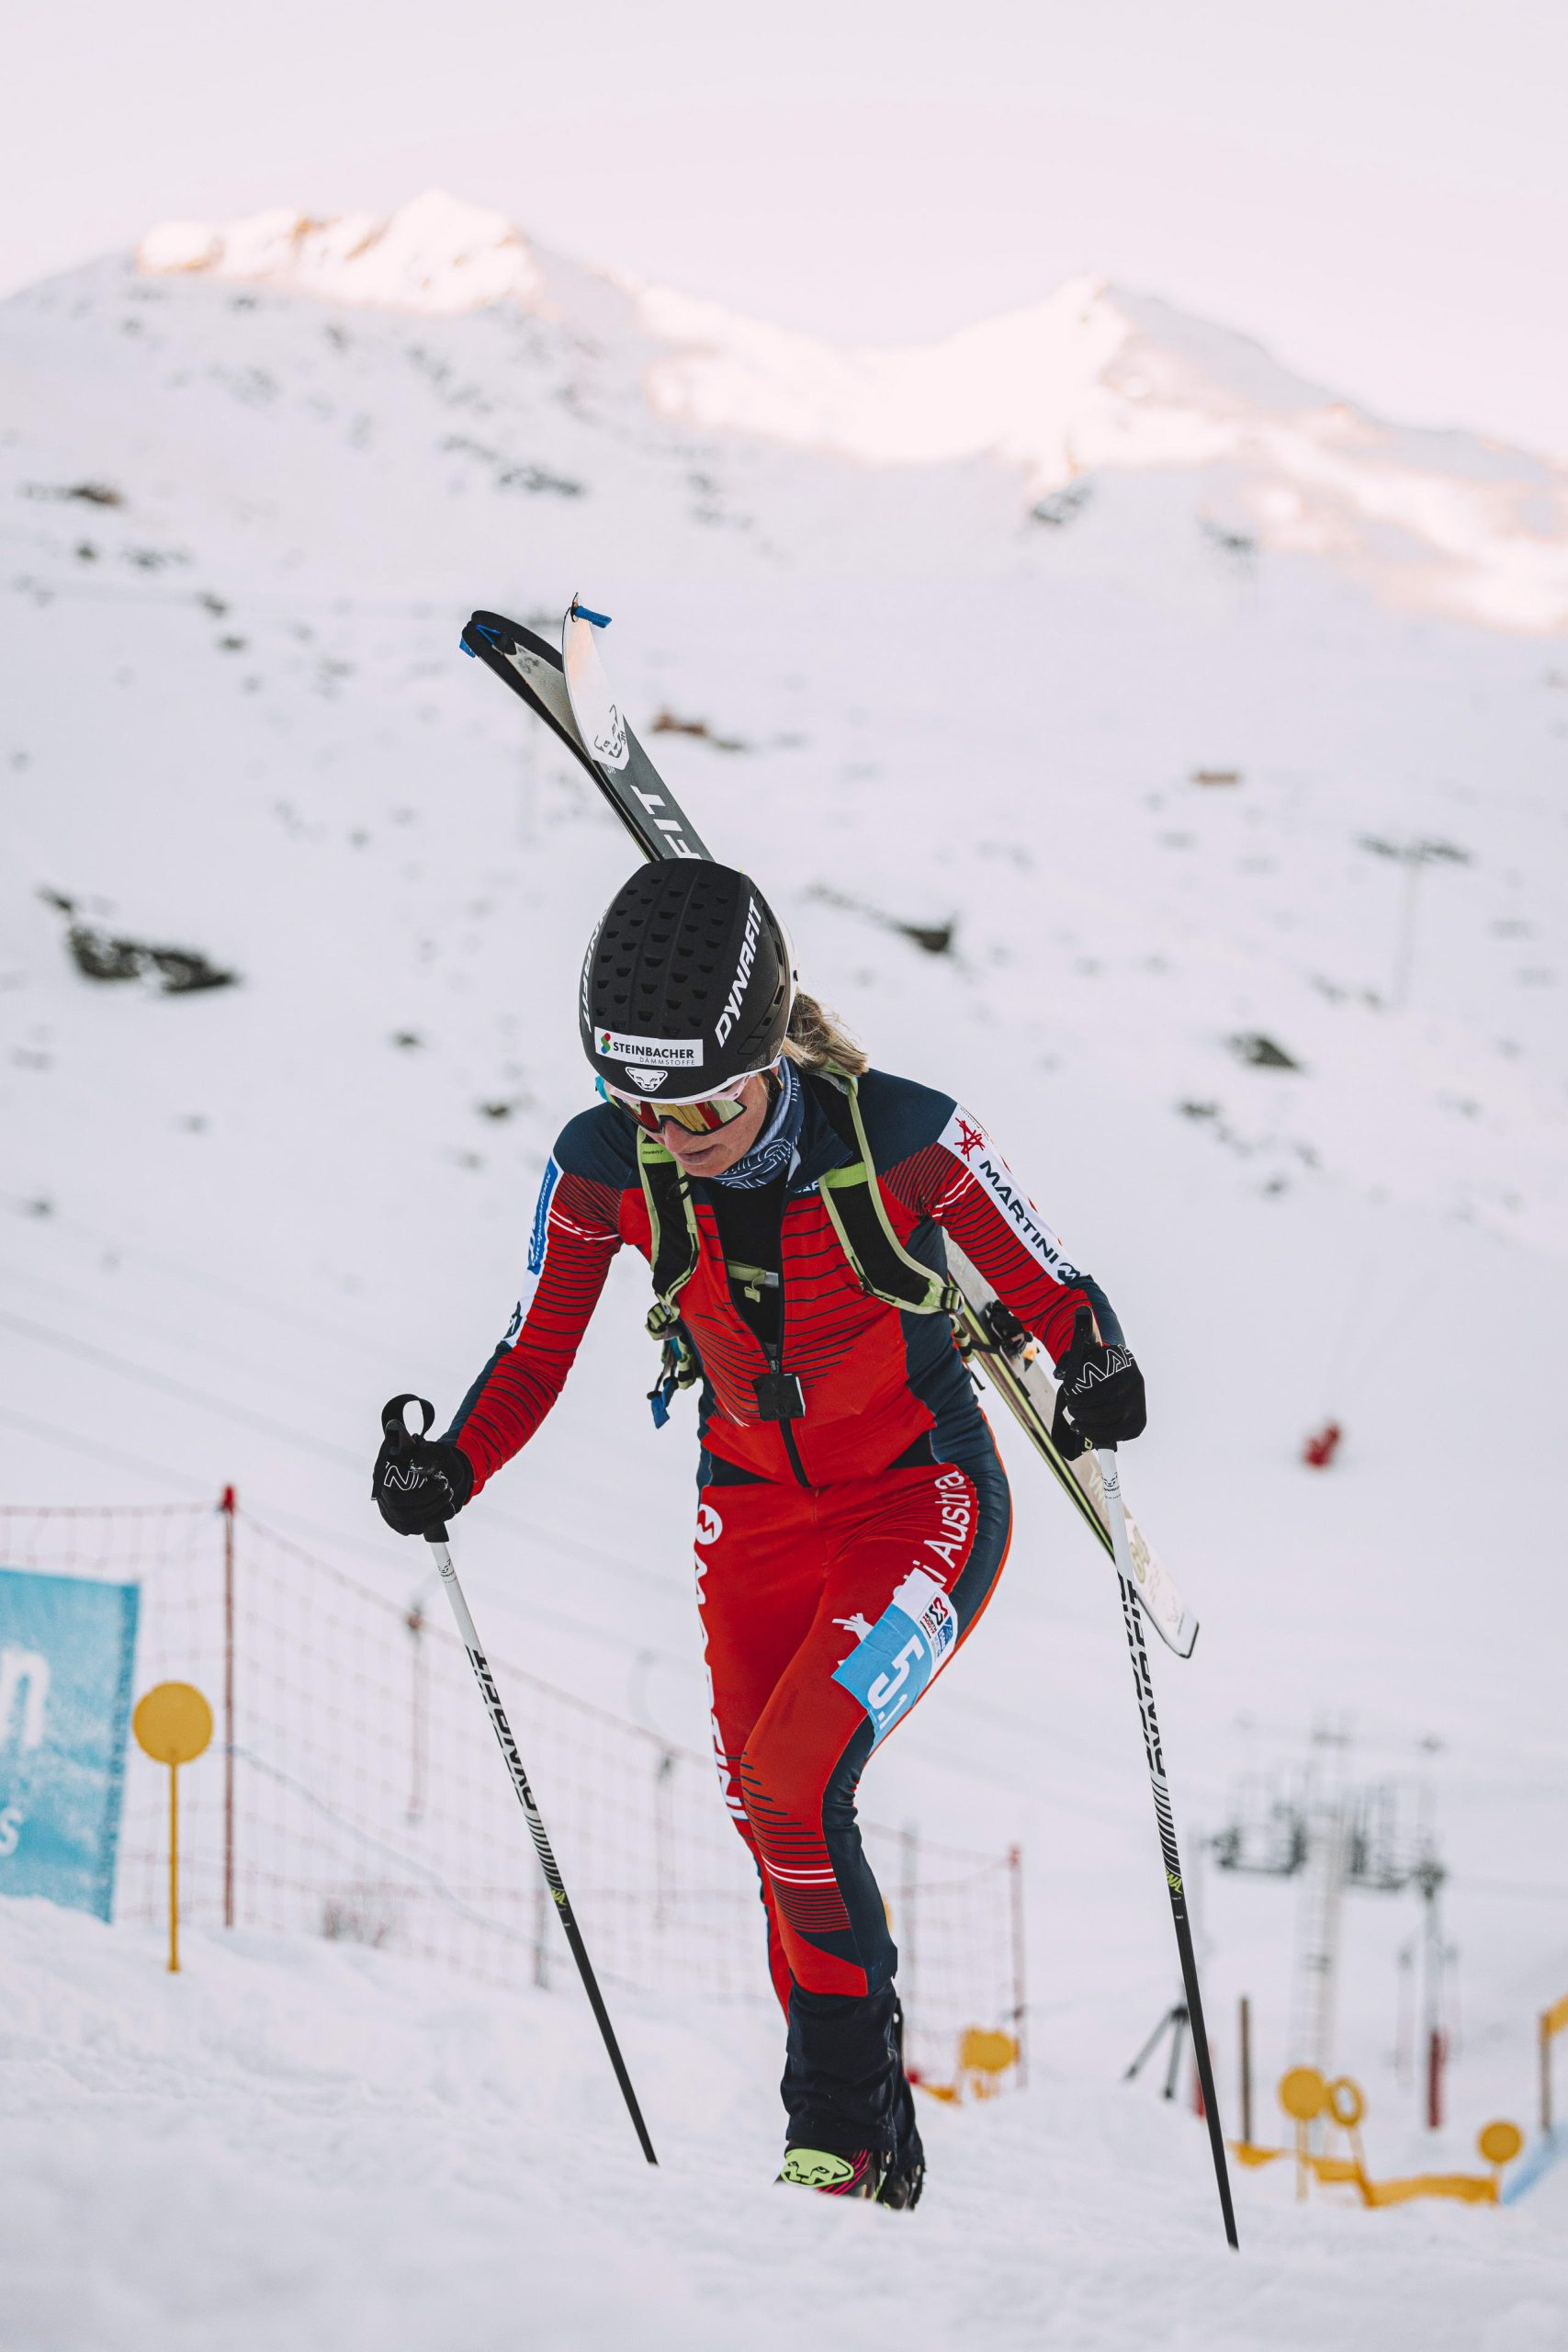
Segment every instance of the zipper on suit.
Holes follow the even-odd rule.
[[[785,1326],[786,1300],[784,1269],[784,1255],[783,1235],[784,1219],[788,1200],[781,1210],[780,1222],[777,1337],[770,1354],[771,1368],[776,1375],[784,1375],[783,1351]],[[796,1483],[804,1488],[809,1488],[809,1485],[794,1435],[792,1419],[784,1419],[778,1424]]]

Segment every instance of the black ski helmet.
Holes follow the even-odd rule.
[[[616,892],[589,943],[580,983],[580,1027],[584,1050],[600,1080],[625,1093],[693,1102],[712,1094],[738,1078],[769,1068],[781,1052],[795,989],[788,936],[758,888],[746,874],[711,861],[682,858],[644,865]]]

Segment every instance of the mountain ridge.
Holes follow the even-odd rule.
[[[1108,472],[1172,472],[1196,478],[1209,520],[1235,543],[1325,559],[1407,608],[1450,612],[1496,628],[1544,634],[1568,626],[1568,469],[1474,434],[1411,429],[1385,422],[1282,367],[1255,340],[1092,275],[1069,279],[1043,299],[919,345],[849,346],[779,327],[680,290],[548,255],[505,217],[433,189],[387,216],[358,212],[320,220],[281,208],[226,225],[175,220],[151,229],[137,250],[143,274],[260,285],[351,306],[450,317],[508,302],[530,317],[597,326],[594,312],[638,344],[642,395],[654,413],[675,425],[885,467],[994,463],[1018,476],[1022,500],[1040,503]]]

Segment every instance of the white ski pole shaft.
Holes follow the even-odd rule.
[[[1095,1448],[1100,1468],[1125,1627],[1129,1641],[1154,1800],[1185,1993],[1226,2237],[1233,2249],[1238,2245],[1226,2157],[1204,2019],[1194,1951],[1146,1649],[1143,1635],[1116,1449],[1109,1445]]]

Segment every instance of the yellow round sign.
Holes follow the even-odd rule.
[[[1016,2063],[1020,2053],[1018,2041],[1014,2037],[1000,2030],[967,2028],[961,2036],[959,2060],[961,2070],[998,2075]]]
[[[1365,2098],[1360,2087],[1350,2077],[1339,2077],[1327,2086],[1326,2098],[1329,2111],[1335,2122],[1348,2131],[1359,2123],[1365,2112]]]
[[[193,1685],[169,1680],[154,1687],[139,1701],[132,1718],[134,1734],[141,1747],[156,1761],[173,1765],[187,1763],[198,1758],[209,1744],[213,1730],[213,1714],[207,1700]]]
[[[1497,2165],[1506,2165],[1517,2155],[1523,2145],[1523,2135],[1518,2127],[1510,2121],[1499,2120],[1486,2125],[1478,2135],[1478,2148],[1484,2160]]]
[[[1311,2120],[1321,2113],[1329,2100],[1328,2087],[1320,2071],[1312,2067],[1300,2067],[1290,2070],[1281,2079],[1278,2088],[1279,2100],[1286,2113],[1300,2122]]]

